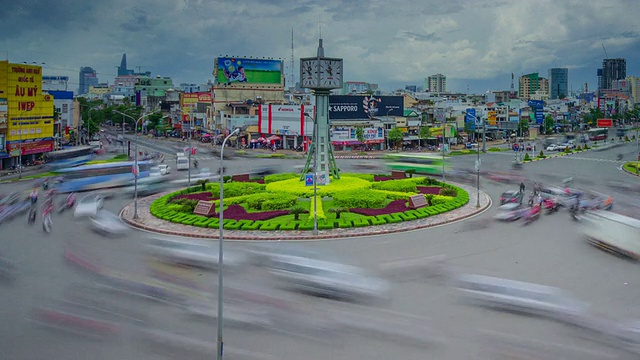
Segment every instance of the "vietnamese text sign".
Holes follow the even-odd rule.
[[[597,119],[597,126],[600,127],[612,127],[613,125],[613,120],[611,119]]]
[[[26,155],[43,153],[53,151],[54,147],[53,140],[38,140],[36,141],[26,141],[21,144],[20,142],[13,142],[8,144],[7,148],[9,152],[13,152],[14,150],[18,150],[18,155],[21,148],[22,152],[22,155]]]

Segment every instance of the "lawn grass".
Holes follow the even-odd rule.
[[[636,162],[628,162],[623,165],[623,167],[624,169],[631,173],[635,174],[637,170],[637,167],[640,167],[640,163]]]

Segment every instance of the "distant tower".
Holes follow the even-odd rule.
[[[118,68],[118,76],[124,76],[128,75],[127,64],[126,58],[126,54],[125,52],[122,56],[121,63],[119,67]]]
[[[511,92],[514,92],[515,91],[514,86],[514,75],[512,72],[511,77]]]
[[[290,86],[291,88],[295,88],[296,83],[295,85],[294,58],[294,36],[293,29],[292,27],[291,34],[291,62],[290,69],[291,73]]]

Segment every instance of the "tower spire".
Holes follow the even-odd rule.
[[[319,40],[319,44],[317,52],[317,57],[324,57],[323,41],[321,37]]]

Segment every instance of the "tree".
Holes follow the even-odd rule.
[[[299,220],[299,215],[301,214],[308,213],[308,210],[305,209],[299,206],[295,206],[289,209],[289,214],[293,214],[294,216],[294,220]]]
[[[362,126],[357,126],[355,132],[356,139],[362,144],[364,144],[365,140],[364,130]]]
[[[403,133],[399,128],[395,127],[389,131],[387,135],[389,141],[393,143],[397,148],[398,143],[403,140]]]
[[[336,215],[336,219],[340,219],[340,217],[341,213],[346,212],[349,210],[345,208],[332,208],[328,210],[331,213],[335,213]]]
[[[592,108],[591,110],[590,108],[590,113],[583,116],[583,121],[591,126],[596,126],[597,122],[597,119],[601,119],[605,117],[603,112],[598,108]]]
[[[529,123],[528,119],[524,118],[522,119],[521,119],[518,125],[518,130],[520,134],[520,136],[524,136],[524,133],[528,131],[529,129]]]
[[[431,135],[430,127],[426,126],[422,126],[420,129],[419,134],[419,139],[422,140],[427,140]],[[421,146],[421,144],[419,141],[419,146]]]
[[[552,116],[551,115],[547,115],[544,120],[544,124],[543,122],[544,128],[544,134],[548,135],[552,133],[552,132],[555,122]]]

